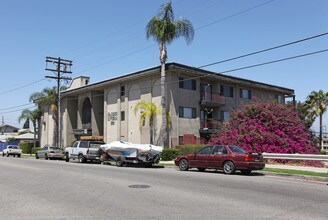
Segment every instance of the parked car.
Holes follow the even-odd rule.
[[[70,159],[76,160],[77,158],[80,163],[84,163],[88,161],[99,162],[100,162],[100,146],[106,143],[102,142],[104,141],[85,140],[75,141],[72,147],[69,147],[65,148],[65,159],[67,163],[68,161],[69,163]]]
[[[2,156],[4,156],[6,155],[8,158],[10,154],[11,155],[15,157],[17,155],[19,157],[21,157],[22,151],[23,150],[19,149],[19,147],[15,145],[8,145],[5,150],[4,148],[2,152]]]
[[[178,156],[175,160],[175,165],[177,165],[181,171],[186,171],[192,168],[196,168],[200,171],[204,171],[209,168],[218,169],[222,170],[226,174],[233,174],[236,170],[240,170],[242,174],[250,174],[252,170],[259,170],[264,169],[265,165],[262,154],[256,153],[248,153],[243,149],[237,146],[225,146],[222,145],[218,146],[207,146],[199,150],[192,154],[182,155]]]
[[[64,159],[65,157],[64,150],[60,149],[59,147],[53,146],[44,146],[42,149],[36,152],[35,157],[36,159],[43,158],[47,160],[50,159]]]

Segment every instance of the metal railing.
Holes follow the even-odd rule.
[[[202,129],[206,128],[211,129],[219,129],[223,127],[224,123],[224,121],[220,119],[212,118],[209,118],[205,119],[200,119],[200,128]]]
[[[225,104],[225,97],[222,95],[218,93],[208,92],[202,92],[200,93],[201,97],[201,103],[210,103]]]
[[[287,154],[269,153],[263,153],[263,158],[268,159],[278,159],[295,160],[302,160],[319,161],[328,161],[328,155],[312,154]]]

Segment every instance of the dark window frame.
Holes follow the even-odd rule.
[[[182,77],[179,77],[179,87],[180,89],[193,90],[197,90],[196,80],[194,79],[190,79]]]
[[[193,119],[197,118],[197,109],[192,107],[179,106],[179,118],[186,118]],[[191,109],[191,117],[188,117],[184,115],[184,109]]]

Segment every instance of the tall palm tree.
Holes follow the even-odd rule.
[[[146,36],[148,40],[151,36],[160,46],[160,52],[161,74],[161,95],[162,117],[162,123],[161,134],[163,137],[163,146],[168,148],[168,137],[167,122],[166,93],[165,64],[167,60],[167,52],[166,45],[172,43],[175,38],[184,37],[188,45],[193,40],[194,34],[194,30],[193,26],[189,20],[182,18],[175,20],[172,5],[170,1],[162,5],[158,13],[158,15],[153,17],[148,23],[146,27]]]
[[[135,115],[140,109],[142,111],[140,115],[139,122],[140,131],[141,129],[145,120],[148,119],[149,119],[150,134],[150,144],[153,144],[154,142],[154,121],[156,116],[161,113],[161,109],[158,108],[155,104],[151,102],[147,102],[143,100],[140,100],[135,106],[134,111]]]
[[[321,90],[319,92],[313,91],[310,94],[305,102],[305,108],[307,109],[308,115],[317,117],[319,116],[319,125],[320,127],[319,136],[320,146],[322,150],[322,124],[323,114],[327,111],[328,99],[328,92],[326,93]]]
[[[31,121],[34,128],[34,143],[33,147],[35,150],[36,146],[36,135],[37,121],[41,116],[42,112],[41,109],[37,108],[33,110],[25,109],[24,109],[18,119],[19,124],[21,121],[22,120],[26,120]]]
[[[54,128],[53,141],[52,145],[56,145],[58,142],[58,133],[57,135],[58,129],[58,98],[57,87],[53,86],[55,87],[49,88],[45,88],[40,92],[36,92],[30,95],[30,101],[32,101],[36,103],[38,107],[38,108],[42,108],[42,106],[50,106],[51,111],[52,113],[52,117],[54,121]],[[61,86],[60,89],[62,91],[66,89],[68,87],[64,86]],[[41,124],[40,120],[38,123]]]

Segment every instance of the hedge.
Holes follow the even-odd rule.
[[[172,148],[164,148],[161,154],[161,160],[165,161],[169,161],[175,159],[178,154],[178,149]]]
[[[185,145],[177,146],[178,150],[179,150],[178,155],[189,154],[191,154],[204,147],[205,146],[207,146],[203,144],[199,144],[197,145]]]
[[[32,143],[23,142],[19,144],[19,146],[22,150],[22,153],[27,154],[31,154],[33,149],[34,144]]]

